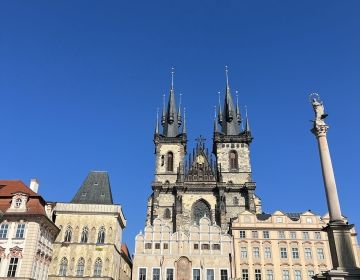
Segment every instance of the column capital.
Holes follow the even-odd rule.
[[[314,123],[314,125],[312,129],[311,130],[311,131],[317,138],[320,137],[326,136],[327,132],[329,128],[329,126],[324,123],[322,124],[317,124],[315,120]]]

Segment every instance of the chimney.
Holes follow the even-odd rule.
[[[35,178],[33,179],[31,179],[30,182],[30,189],[36,193],[38,192],[39,184],[38,180]]]

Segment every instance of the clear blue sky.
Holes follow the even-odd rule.
[[[49,201],[69,201],[73,197],[89,170],[109,170],[114,200],[122,205],[129,224],[123,237],[132,251],[135,236],[144,226],[147,198],[150,194],[154,168],[154,148],[152,140],[157,108],[162,105],[162,94],[169,91],[171,65],[176,67],[175,85],[176,93],[183,93],[183,104],[187,107],[189,148],[194,147],[194,140],[200,133],[207,138],[207,145],[211,147],[213,120],[213,106],[218,102],[217,91],[223,91],[225,83],[224,66],[229,65],[231,89],[239,91],[241,107],[248,106],[254,138],[251,151],[254,179],[257,183],[257,194],[262,198],[264,211],[272,212],[278,209],[290,212],[312,210],[320,215],[327,212],[320,166],[315,138],[310,132],[313,113],[307,97],[310,92],[319,91],[325,103],[330,129],[328,135],[343,213],[360,228],[359,191],[359,150],[360,34],[359,1],[135,1],[30,1],[2,0],[0,4],[0,102],[1,106],[0,127],[0,179],[20,178],[27,183],[34,176],[40,180],[40,193]]]

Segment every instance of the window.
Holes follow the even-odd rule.
[[[265,247],[264,250],[264,254],[265,258],[271,258],[271,247]]]
[[[59,275],[62,276],[66,276],[67,272],[67,270],[68,262],[66,258],[65,257],[63,258],[62,259],[60,263]]]
[[[208,244],[201,244],[201,249],[204,250],[209,250],[210,249],[210,245]]]
[[[230,170],[238,169],[238,159],[237,152],[235,151],[230,151],[229,156],[229,164]]]
[[[209,280],[214,280],[214,270],[212,269],[207,269],[206,272],[206,279]]]
[[[167,270],[166,268],[166,280],[173,280],[174,278],[174,270],[172,268],[168,268]]]
[[[244,238],[246,238],[246,234],[244,230],[240,230],[239,233],[239,237],[243,239]]]
[[[155,243],[155,249],[160,249],[160,243]]]
[[[23,223],[19,224],[17,226],[15,238],[24,238],[25,224]]]
[[[220,250],[220,244],[213,244],[212,247],[213,250]]]
[[[200,280],[200,269],[193,269],[193,280]]]
[[[312,255],[311,248],[305,248],[304,251],[305,259],[308,260],[312,259]]]
[[[82,277],[84,273],[84,270],[85,262],[84,258],[80,258],[78,261],[77,265],[76,276],[78,276]]]
[[[261,270],[259,269],[255,269],[255,280],[261,280]]]
[[[18,260],[20,260],[16,257],[12,257],[10,260],[7,276],[8,277],[14,277],[16,276],[16,272],[18,264]]]
[[[315,274],[316,273],[312,270],[308,270],[308,279],[310,280],[314,280],[312,278]]]
[[[324,252],[323,248],[317,248],[317,251],[318,259],[323,260],[321,259],[325,259]]]
[[[193,204],[192,209],[192,219],[194,223],[199,224],[200,219],[204,217],[211,217],[210,212],[210,207],[206,201],[202,199],[200,199]]]
[[[102,268],[102,260],[99,258],[97,258],[95,262],[94,269],[94,276],[101,276]]]
[[[220,272],[220,280],[228,280],[228,271],[225,269],[221,269]]]
[[[153,268],[152,279],[155,280],[160,280],[160,268]]]
[[[281,217],[276,217],[276,222],[279,223],[283,223],[283,218]]]
[[[234,205],[238,205],[239,203],[239,199],[236,197],[233,198],[233,203]]]
[[[258,231],[252,231],[252,238],[257,239],[258,237]]]
[[[315,239],[320,240],[321,238],[321,233],[319,232],[314,232]]]
[[[102,227],[100,227],[98,234],[97,243],[100,244],[104,244],[105,242],[105,229],[102,225]]]
[[[72,230],[70,226],[69,225],[66,229],[64,237],[64,242],[71,242],[72,234]]]
[[[296,232],[295,231],[291,231],[290,234],[290,239],[296,239]]]
[[[3,239],[7,238],[8,226],[8,224],[1,224],[0,229],[0,238]]]
[[[163,245],[163,249],[168,249],[168,243],[164,243]]]
[[[280,250],[280,257],[283,258],[287,258],[287,249],[285,247],[281,247]]]
[[[309,233],[307,232],[302,232],[302,235],[304,240],[308,240],[309,238]]]
[[[22,200],[21,198],[17,198],[15,202],[15,207],[18,208],[21,206]]]
[[[282,273],[282,280],[290,280],[290,277],[289,270],[283,270]]]
[[[167,171],[173,171],[173,154],[172,152],[168,152],[167,155]]]
[[[279,240],[280,239],[285,239],[285,232],[282,230],[278,231]]]
[[[83,243],[87,243],[88,241],[88,233],[89,231],[87,227],[84,227],[81,234],[81,238],[80,242]]]
[[[243,259],[247,258],[247,247],[241,247],[240,250],[240,257]]]
[[[269,231],[263,231],[263,238],[265,239],[269,239]]]
[[[145,243],[145,249],[151,249],[152,247],[152,243]]]
[[[242,280],[249,280],[249,278],[248,269],[242,269]]]
[[[307,219],[306,217],[306,223],[311,224],[313,222],[312,218],[308,217]]]
[[[295,270],[294,275],[295,273],[295,280],[302,280],[301,273],[301,271],[299,270]]]
[[[171,212],[169,208],[166,208],[164,212],[164,218],[166,219],[170,219],[171,217]]]
[[[266,270],[266,280],[274,280],[273,270]]]
[[[299,259],[299,253],[298,248],[292,248],[292,258],[295,259]]]
[[[198,250],[199,248],[199,244],[195,243],[194,246],[194,250]]]
[[[140,268],[139,271],[139,280],[146,280],[146,268]]]
[[[253,257],[256,258],[260,258],[259,247],[253,247]]]

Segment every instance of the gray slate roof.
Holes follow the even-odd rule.
[[[76,194],[70,203],[87,204],[113,204],[113,202],[111,190],[108,173],[103,171],[91,171],[89,173]]]

